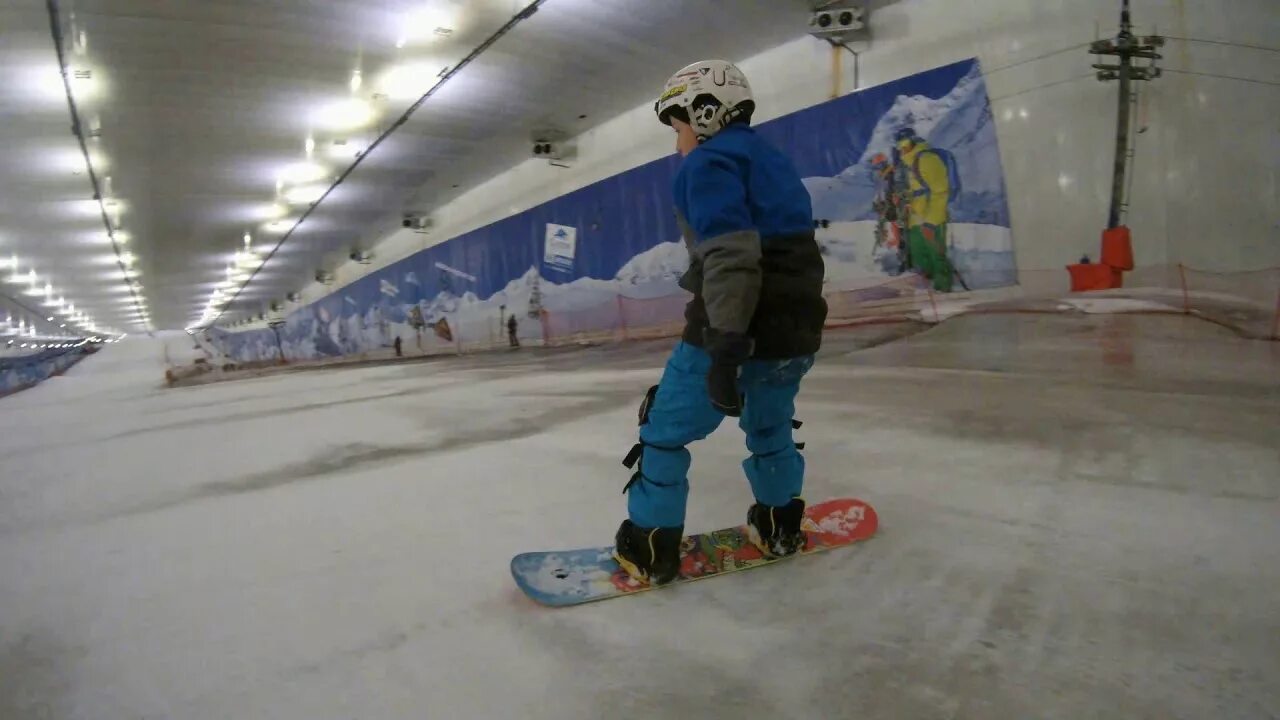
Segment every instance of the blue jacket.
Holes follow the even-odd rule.
[[[816,352],[827,307],[821,296],[824,265],[813,232],[814,225],[810,197],[791,161],[744,124],[727,126],[687,155],[673,183],[677,216],[690,256],[690,267],[680,284],[696,296],[686,313],[685,341],[702,346],[709,327],[719,334],[744,334],[755,340],[755,358],[793,357]]]

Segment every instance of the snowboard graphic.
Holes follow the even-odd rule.
[[[518,586],[533,600],[548,606],[569,606],[651,590],[761,566],[846,545],[873,537],[878,527],[877,515],[871,506],[856,498],[836,498],[807,507],[802,527],[808,535],[807,548],[788,558],[766,558],[748,539],[746,525],[742,525],[686,536],[681,545],[682,562],[679,576],[666,585],[657,587],[633,580],[612,557],[612,546],[522,553],[511,559],[511,572]]]

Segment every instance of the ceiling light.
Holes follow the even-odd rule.
[[[363,140],[339,139],[335,139],[326,146],[326,156],[333,160],[345,162],[353,160],[361,154],[364,143]]]
[[[374,118],[374,112],[372,106],[367,102],[358,98],[347,98],[323,104],[314,111],[311,117],[313,125],[321,128],[336,131],[342,131],[364,127],[371,123]]]
[[[117,230],[114,234],[114,238],[117,244],[123,245],[128,243],[130,239],[130,235],[124,231]]]
[[[98,96],[101,91],[100,83],[91,68],[81,66],[72,69],[70,73],[72,93],[77,100],[82,101],[90,100]]]
[[[402,35],[414,41],[427,41],[451,34],[457,23],[457,10],[449,4],[433,3],[408,14],[401,18]]]
[[[358,92],[362,84],[363,83],[361,70],[355,69],[350,80],[350,88],[353,93]]]
[[[120,258],[121,262],[127,267],[132,266],[136,260],[136,256],[132,253],[127,251],[120,254]]]
[[[325,178],[327,174],[327,169],[316,163],[310,161],[295,163],[286,167],[281,173],[281,179],[287,184],[301,184],[315,182]]]
[[[429,60],[419,60],[392,66],[378,78],[377,85],[380,91],[394,101],[416,100],[436,83],[436,76],[442,62]]]
[[[101,172],[109,167],[109,163],[106,157],[99,151],[91,148],[88,152],[89,162],[95,172]],[[108,200],[108,205],[114,201]]]
[[[284,218],[268,223],[262,227],[267,231],[276,234],[282,234],[288,231],[295,222],[290,218]]]
[[[327,190],[326,186],[318,184],[293,187],[284,193],[285,199],[292,204],[310,204],[319,200]]]
[[[233,263],[236,268],[253,268],[262,263],[253,252],[246,252],[236,251],[233,257]]]
[[[309,134],[304,141],[304,149],[307,156],[309,157],[313,154],[315,146],[314,138]]]

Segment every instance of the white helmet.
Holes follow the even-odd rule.
[[[732,122],[741,119],[749,120],[754,107],[751,90],[745,75],[734,65],[728,61],[712,59],[696,62],[681,69],[666,81],[663,93],[655,104],[655,111],[660,121],[669,126],[672,115],[690,124],[701,143]]]

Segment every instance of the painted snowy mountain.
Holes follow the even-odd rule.
[[[626,285],[637,286],[659,281],[676,282],[688,268],[689,258],[688,251],[682,241],[661,243],[629,260],[616,274],[616,279]]]
[[[962,184],[962,193],[951,205],[951,221],[1009,226],[1002,172],[996,146],[996,134],[980,66],[976,64],[944,97],[935,99],[920,95],[900,95],[877,123],[859,161],[833,177],[811,177],[803,180],[813,199],[815,217],[834,221],[873,220],[871,204],[876,191],[869,170],[869,159],[877,153],[891,154],[894,134],[900,127],[911,126],[931,145],[949,150],[955,155]]]

